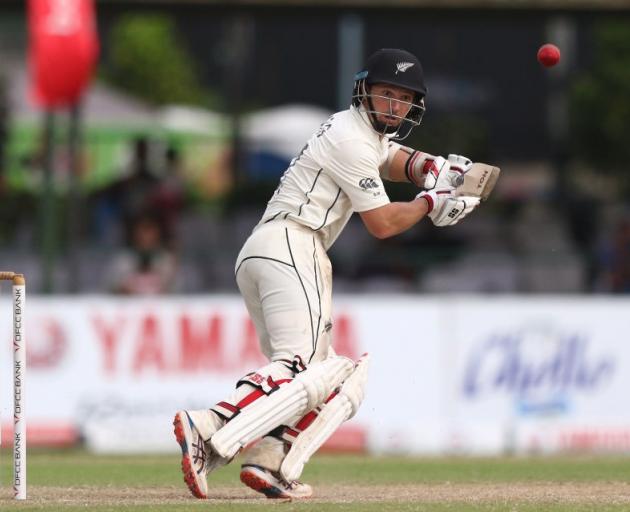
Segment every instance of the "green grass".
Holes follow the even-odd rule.
[[[556,482],[621,481],[630,482],[630,458],[586,458],[582,457],[566,458],[441,458],[424,459],[383,457],[366,459],[362,457],[320,457],[305,470],[305,477],[310,481],[339,481],[356,483],[365,485],[388,483],[425,483],[458,482],[476,483],[487,482],[517,482],[549,481]]]
[[[416,458],[348,456],[317,456],[306,467],[303,478],[316,484],[346,483],[355,485],[458,482],[465,483],[500,482],[533,482],[540,481],[563,482],[630,482],[630,457],[545,457],[523,458]],[[28,466],[28,480],[30,485],[55,486],[116,486],[147,487],[178,484],[181,477],[178,455],[166,455],[114,456],[92,455],[83,451],[63,451],[36,451],[29,453]],[[239,464],[232,464],[211,475],[210,482],[219,485],[237,485]],[[6,482],[10,478],[11,454],[3,451],[1,469],[2,482]]]
[[[127,506],[123,504],[116,506],[90,506],[89,510],[101,512],[110,512],[131,511],[135,512],[154,511],[171,511],[176,512],[208,510],[210,512],[263,512],[267,511],[282,512],[628,512],[628,505],[610,506],[559,505],[553,504],[543,506],[539,505],[494,504],[482,505],[452,504],[399,504],[368,503],[362,504],[310,504],[306,503],[238,504],[211,504],[200,502],[180,505]],[[18,504],[7,504],[2,510],[38,511],[43,510],[80,511],[85,512],[89,507],[71,506],[44,506],[40,507]]]
[[[568,503],[544,496],[538,501],[499,498],[470,499],[466,496],[447,500],[424,498],[418,503],[414,498],[395,500],[385,497],[381,501],[359,502],[329,499],[325,502],[277,503],[250,497],[232,500],[204,501],[190,499],[186,494],[179,467],[179,456],[95,456],[82,451],[41,451],[31,450],[28,460],[29,501],[18,503],[9,498],[7,484],[10,480],[11,456],[6,450],[1,453],[0,480],[3,485],[0,501],[0,510],[59,510],[134,511],[161,510],[165,511],[208,510],[215,512],[262,511],[337,512],[441,511],[458,512],[482,511],[555,512],[592,511],[617,512],[630,510],[630,458],[620,457],[484,458],[421,458],[342,456],[317,456],[308,466],[302,478],[317,487],[343,486],[355,488],[360,498],[362,489],[370,490],[374,486],[406,485],[415,490],[424,486],[440,485],[455,489],[459,486],[487,486],[494,483],[503,486],[545,483],[555,483],[559,487],[569,484],[587,485],[610,484],[624,488],[628,493],[622,502],[603,499],[599,503],[591,499]],[[238,494],[241,488],[238,478],[239,464],[233,464],[211,475],[210,487],[232,490]],[[101,502],[92,495],[102,493],[114,496]],[[60,488],[67,488],[68,500],[59,497]],[[51,488],[57,488],[55,497],[46,496]],[[157,498],[150,492],[157,489],[162,493]]]

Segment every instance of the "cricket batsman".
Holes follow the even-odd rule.
[[[208,409],[176,412],[174,423],[175,436],[181,448],[184,479],[193,495],[202,499],[208,496],[207,474],[231,461],[242,449],[256,441],[246,452],[239,479],[246,485],[270,498],[298,499],[312,497],[312,487],[298,480],[307,461],[343,422],[355,415],[362,401],[367,377],[368,355],[356,361],[335,354],[331,346],[332,311],[332,267],[327,252],[354,212],[358,213],[370,234],[381,239],[400,234],[428,216],[435,226],[452,226],[468,215],[489,192],[488,183],[497,180],[490,166],[484,167],[481,180],[471,175],[464,195],[460,185],[475,166],[469,159],[455,154],[443,159],[399,144],[421,122],[425,109],[426,90],[421,64],[413,54],[401,49],[380,49],[368,58],[365,66],[355,77],[351,108],[332,115],[308,141],[286,170],[261,219],[239,252],[235,267],[236,281],[257,331],[261,349],[270,363],[240,378],[232,395]],[[382,180],[409,182],[424,190],[409,202],[390,202]]]

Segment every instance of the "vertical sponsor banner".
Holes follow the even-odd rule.
[[[98,43],[95,20],[94,0],[28,0],[29,58],[31,81],[31,91],[36,102],[41,106],[48,109],[72,105],[77,102],[92,76],[98,53]]]
[[[451,351],[455,355],[453,371],[454,378],[449,387],[446,402],[451,404],[448,419],[453,437],[458,439],[461,446],[470,451],[497,453],[502,451],[541,452],[583,448],[628,450],[630,435],[630,350],[626,334],[630,327],[630,317],[627,313],[628,303],[614,300],[538,299],[502,299],[489,300],[463,300],[457,302],[455,327],[451,341]]]

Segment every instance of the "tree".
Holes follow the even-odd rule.
[[[630,145],[627,140],[630,129],[630,43],[630,24],[626,21],[607,21],[596,25],[594,32],[594,51],[592,68],[578,79],[571,92],[571,111],[573,151],[575,155],[602,171],[607,170],[626,173],[630,155]]]
[[[147,15],[126,15],[117,22],[110,34],[110,50],[104,78],[114,85],[126,91],[156,104],[178,103],[193,104],[203,103],[204,92],[198,78],[193,59],[178,39],[175,24],[169,17],[161,14]]]

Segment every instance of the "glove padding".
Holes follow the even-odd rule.
[[[472,167],[472,161],[466,157],[459,155],[449,154],[447,160],[440,156],[435,158],[426,176],[424,183],[424,189],[431,190],[441,188],[454,187],[461,183],[462,176]]]
[[[432,221],[434,225],[440,227],[454,225],[464,218],[478,206],[480,201],[480,197],[468,196],[454,196],[455,191],[452,187],[435,190],[424,191],[417,195],[416,198],[422,198],[426,200],[429,206],[428,216]]]
[[[453,154],[449,154],[447,159],[450,164],[450,170],[456,171],[462,174],[466,174],[472,167],[473,163],[470,159],[464,156],[460,155]]]

